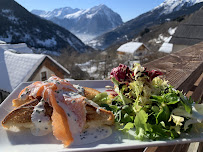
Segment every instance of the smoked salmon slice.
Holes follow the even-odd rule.
[[[82,130],[86,127],[87,119],[86,121],[87,112],[86,108],[87,102],[87,98],[79,94],[77,89],[69,82],[56,76],[52,76],[47,80],[42,82],[40,81],[35,82],[23,89],[20,93],[18,97],[18,98],[13,100],[13,104],[16,108],[17,107],[27,102],[30,102],[31,99],[36,99],[40,100],[42,99],[49,104],[49,106],[53,108],[53,111],[51,116],[52,124],[53,135],[64,144],[65,147],[68,147],[74,140],[73,136],[74,137],[76,133],[82,132]],[[93,111],[96,111],[95,107],[94,109],[93,107]],[[113,119],[111,117],[112,121],[113,123]],[[92,110],[89,107],[90,111]]]
[[[62,108],[57,104],[54,94],[52,90],[48,90],[49,94],[50,101],[53,107],[52,121],[52,125],[53,135],[59,140],[61,140],[65,147],[67,147],[73,142],[73,138],[69,128],[69,126],[66,114]]]
[[[64,103],[65,107],[66,108],[70,109],[75,115],[77,119],[78,124],[81,129],[80,131],[81,131],[85,124],[86,120],[85,97],[84,97],[80,95],[76,98],[69,96],[69,97],[63,94],[65,94],[73,92],[76,94],[77,90],[71,83],[56,76],[51,76],[48,80],[43,82],[39,81],[35,82],[23,89],[20,93],[18,97],[22,99],[22,95],[27,95],[23,98],[27,99],[38,98],[38,97],[42,98],[52,106],[53,110],[52,116],[51,117],[52,121],[52,125],[53,135],[59,140],[61,140],[65,147],[68,147],[73,141],[74,140],[72,135],[68,121],[68,118],[66,113],[64,110],[57,102],[59,100]],[[15,100],[12,102],[16,104],[16,105],[20,105],[20,100]],[[23,101],[26,102],[30,100],[28,100]],[[58,92],[63,92],[61,93]],[[77,103],[75,104],[72,103]]]

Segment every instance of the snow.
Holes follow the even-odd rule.
[[[168,29],[168,33],[171,35],[173,35],[175,32],[177,28],[178,27],[172,28],[171,27]]]
[[[18,18],[12,15],[8,16],[8,19],[13,22],[17,23],[18,22]]]
[[[164,34],[159,34],[158,38],[155,38],[149,41],[151,43],[155,43],[159,44],[165,42],[167,43],[168,42],[171,40],[172,36],[169,36],[169,37],[162,35]]]
[[[187,3],[188,5],[188,7],[193,5],[197,3],[203,2],[203,0],[166,0],[158,6],[153,9],[156,10],[154,9],[164,8],[162,12],[159,14],[168,14],[174,11],[177,11],[181,9],[181,7]]]
[[[173,44],[169,43],[163,43],[159,50],[160,52],[171,53],[173,48]]]
[[[37,39],[37,43],[47,47],[51,47],[57,45],[57,43],[54,37],[50,38],[52,39],[41,40]]]
[[[33,52],[30,48],[29,49],[25,43],[20,43],[18,44],[0,44],[0,50],[5,50],[3,51],[9,50],[13,52],[20,53],[33,53]]]
[[[88,42],[87,41],[87,45],[88,45],[94,48],[95,50],[97,46],[102,46],[101,42],[99,40],[95,39],[93,40],[92,40]]]
[[[18,18],[14,16],[13,11],[9,9],[2,9],[1,11],[1,15],[7,18],[11,21],[17,24],[19,19]]]
[[[5,41],[1,41],[0,39],[0,44],[6,44],[6,42]]]
[[[64,15],[64,18],[71,19],[75,19],[84,14],[88,12],[90,9],[85,9],[87,10],[80,10],[75,13],[66,15],[65,17]]]
[[[79,66],[82,71],[86,71],[90,76],[94,77],[98,77],[98,74],[94,73],[97,71],[97,66],[94,65],[94,61],[92,60],[89,61],[81,64],[77,64],[75,65]]]
[[[8,37],[4,37],[0,35],[0,39],[3,41],[7,42],[11,42],[12,40],[12,36],[13,38],[12,34],[11,34],[7,31],[6,30],[7,36]]]
[[[88,44],[88,42],[97,37],[97,35],[85,34],[78,33],[72,32],[75,33],[76,36],[86,44]]]
[[[27,54],[16,54],[9,51],[6,51],[1,48],[0,49],[0,67],[1,71],[0,80],[0,89],[4,90],[5,91],[10,92],[18,86],[21,82],[26,81],[26,77],[30,74],[30,72],[37,68],[43,59],[44,59],[45,55]]]
[[[127,43],[126,43],[120,46],[117,50],[117,51],[122,52],[129,53],[133,53],[138,50],[136,49],[140,49],[138,48],[140,47],[144,44],[143,43],[137,42],[129,42]]]
[[[170,36],[164,36],[163,34],[159,34],[158,38],[156,38],[149,41],[153,43],[154,42],[158,44],[163,43],[167,43],[171,40],[172,36],[175,32],[177,28],[177,27],[172,28],[171,26],[168,30],[168,32]]]
[[[5,14],[11,13],[13,11],[9,9],[2,9],[1,12]]]
[[[62,8],[58,8],[51,11],[35,10],[30,11],[34,14],[39,16],[43,18],[50,19],[56,17],[60,18],[64,18],[65,15],[74,13],[80,10],[77,8],[74,9],[70,7],[64,7]]]

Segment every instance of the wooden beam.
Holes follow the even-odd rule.
[[[186,93],[191,90],[194,84],[201,75],[203,71],[203,63],[202,61],[201,65],[198,66],[196,70],[193,71],[187,79],[185,79],[183,83],[176,89],[181,90],[182,90]]]
[[[202,101],[203,99],[202,100],[203,92],[203,79],[202,79],[199,84],[195,90],[192,95],[192,99],[195,101],[199,101],[198,100]]]

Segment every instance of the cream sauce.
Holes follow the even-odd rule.
[[[44,107],[45,102],[42,99],[35,107],[31,116],[32,124],[33,122],[33,127],[31,129],[31,133],[36,136],[43,136],[48,134],[52,131],[51,122],[49,116],[45,116],[45,111],[46,109]]]
[[[22,93],[20,97],[22,100],[26,100],[28,98],[31,91],[27,88],[26,89],[26,90]]]
[[[78,91],[76,92],[80,94],[80,95],[84,96],[84,88],[82,86],[73,84],[73,85]]]
[[[74,112],[70,111],[72,110],[68,108],[67,105],[59,100],[57,102],[62,109],[64,110],[67,115],[67,116],[69,127],[70,130],[74,139],[73,145],[79,145],[91,143],[101,140],[108,137],[112,134],[112,130],[111,127],[107,126],[100,126],[92,128],[88,128],[82,131],[83,127],[79,127],[79,123],[77,119],[77,117]],[[65,95],[69,96],[72,98],[78,98],[80,95],[76,93],[67,93],[67,91],[64,95],[62,90],[59,94],[62,93],[64,97]],[[100,106],[90,100],[88,100],[88,104],[90,104],[97,107],[97,112],[100,113]]]
[[[70,108],[69,110],[65,103],[58,101],[59,106],[63,109],[66,114],[68,120],[69,128],[72,134],[73,135],[77,133],[82,131],[82,128],[79,127],[79,123],[78,122],[77,117],[71,110]]]
[[[74,137],[74,140],[73,145],[79,145],[91,143],[104,139],[108,137],[112,134],[112,130],[111,127],[107,126],[100,126],[98,127],[92,128],[88,128],[81,133],[76,134],[72,137]]]
[[[60,81],[59,81],[55,79],[50,79],[43,83],[51,82],[55,83],[57,85],[57,89],[55,93],[56,100],[58,104],[64,111],[66,113],[69,126],[71,132],[74,139],[73,145],[79,145],[91,143],[95,142],[102,139],[106,138],[112,134],[112,130],[111,127],[107,126],[100,126],[92,128],[88,128],[82,131],[83,127],[80,127],[80,125],[77,119],[78,119],[76,115],[66,104],[61,101],[63,101],[65,96],[67,96],[71,99],[73,99],[71,103],[75,101],[73,100],[81,97],[81,95],[84,95],[84,89],[83,87],[74,85],[74,87],[79,91],[75,92],[70,92],[64,91],[60,84]],[[40,101],[35,107],[33,112],[31,116],[31,119],[34,125],[31,129],[31,133],[36,136],[42,136],[47,134],[51,132],[52,131],[52,127],[51,122],[49,117],[45,115],[44,101]],[[86,104],[92,105],[93,106],[97,108],[96,112],[99,114],[100,113],[100,109],[99,105],[98,105],[92,101],[86,99]]]

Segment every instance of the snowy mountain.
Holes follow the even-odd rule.
[[[173,20],[179,17],[186,15],[188,15],[200,9],[203,5],[203,0],[166,0],[157,7],[152,10],[141,15],[123,24],[117,28],[102,35],[90,41],[88,44],[93,47],[99,49],[105,49],[110,46],[114,44],[125,43],[123,42],[128,41],[139,35],[141,32],[146,31],[150,27],[156,25],[162,24],[168,21]]]
[[[203,0],[166,0],[153,10],[162,9],[163,9],[161,13],[162,14],[167,14],[171,13],[175,11],[179,11],[182,7],[186,6],[189,7],[195,5],[197,3],[203,2]]]
[[[70,7],[66,7],[62,8],[55,9],[52,11],[35,10],[32,10],[31,13],[32,13],[39,16],[43,18],[50,19],[57,17],[58,18],[63,18],[68,14],[72,14],[80,10],[80,9],[77,8],[73,9]]]
[[[59,52],[61,49],[66,48],[70,50],[70,51],[85,52],[89,49],[84,43],[71,33],[67,30],[49,21],[42,19],[41,18],[37,16],[32,14],[16,2],[13,0],[1,0],[0,3],[0,40],[4,41],[8,43],[19,43],[24,42],[30,47],[32,47],[38,50],[44,50]]]
[[[47,12],[38,10],[34,10],[30,12],[44,18],[50,20],[59,25],[69,30],[80,38],[84,40],[85,41],[90,39],[88,38],[92,38],[100,35],[119,26],[119,25],[123,23],[121,18],[119,14],[116,13],[109,8],[105,5],[101,5],[88,9],[73,9],[69,7],[62,8]]]

